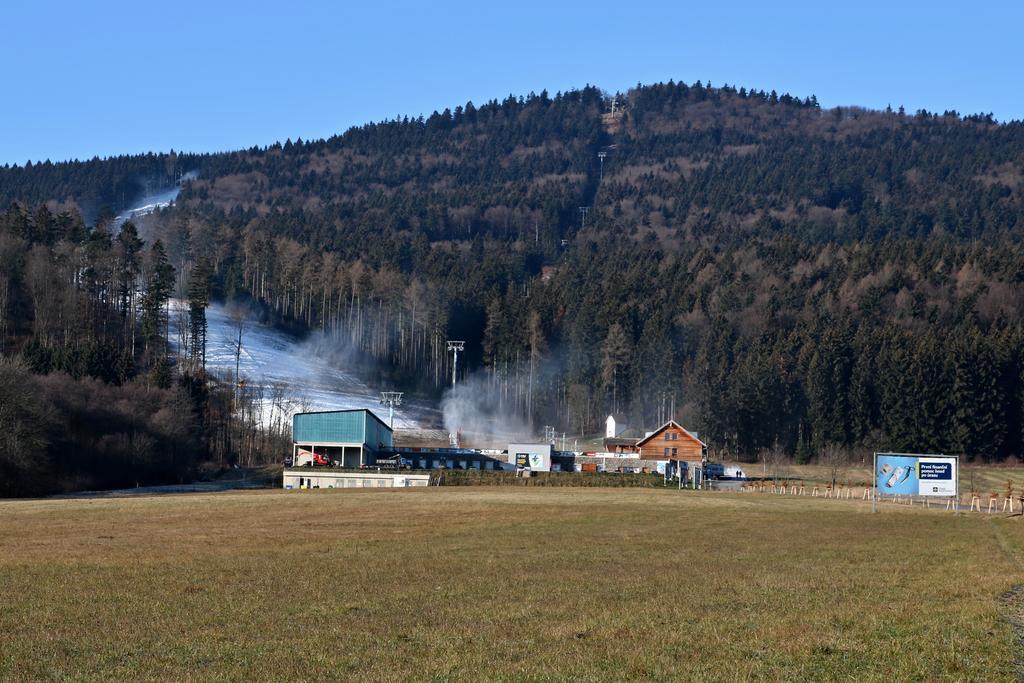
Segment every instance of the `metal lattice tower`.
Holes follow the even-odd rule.
[[[581,229],[586,227],[586,218],[587,214],[591,207],[587,206],[580,206],[579,210],[581,214]]]
[[[601,151],[597,153],[600,163],[600,179],[603,183],[603,164],[608,152]]]
[[[380,405],[388,407],[389,411],[389,426],[393,431],[394,408],[401,405],[402,403],[403,392],[386,391],[388,392],[380,392],[381,394]]]
[[[457,372],[458,356],[459,352],[463,351],[465,342],[460,340],[447,340],[447,347],[448,351],[453,353],[452,387],[456,385]]]

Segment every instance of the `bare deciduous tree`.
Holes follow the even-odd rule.
[[[786,461],[787,455],[777,440],[771,448],[762,448],[759,453],[759,458],[762,462],[763,468],[763,477],[766,479],[771,478],[776,480],[779,478],[781,465]]]
[[[826,466],[832,488],[835,489],[837,483],[849,465],[850,455],[848,450],[836,444],[830,443],[824,446],[819,456],[819,463]]]

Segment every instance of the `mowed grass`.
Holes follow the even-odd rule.
[[[222,679],[489,680],[758,679],[1011,680],[1017,676],[1017,648],[1001,597],[1023,579],[1024,520],[885,505],[873,516],[867,503],[761,495],[634,489],[437,488],[422,490],[254,492],[163,497],[0,502],[0,677],[7,679]]]

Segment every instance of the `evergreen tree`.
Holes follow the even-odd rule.
[[[602,347],[602,360],[601,371],[603,384],[606,390],[610,390],[612,394],[612,414],[618,413],[618,389],[621,380],[626,380],[626,375],[632,353],[632,343],[621,324],[613,323],[610,327]]]
[[[166,322],[165,307],[172,293],[174,284],[174,268],[170,264],[162,242],[158,239],[152,246],[148,255],[146,267],[148,276],[142,302],[142,329],[148,352],[151,346],[160,348],[159,357],[163,358],[166,345],[163,340]]]
[[[193,370],[201,370],[205,372],[207,323],[205,311],[210,302],[212,268],[206,256],[201,256],[194,265],[190,274],[187,287],[187,295],[189,307],[189,327],[191,362]]]
[[[826,321],[826,328],[812,354],[807,373],[808,416],[815,446],[821,449],[827,444],[846,444],[850,442],[848,423],[850,415],[848,403],[852,365],[845,330],[840,323]]]
[[[1004,412],[1006,401],[999,381],[1001,368],[997,365],[995,354],[985,338],[975,327],[969,325],[952,338],[951,347],[953,381],[950,401],[953,406],[950,423],[950,444],[959,452],[973,458],[995,459],[1000,452],[1005,436],[1006,423]]]
[[[488,304],[486,312],[486,326],[484,330],[483,339],[484,362],[492,367],[496,367],[499,350],[502,346],[502,340],[505,335],[505,319],[504,310],[500,296],[494,296]]]

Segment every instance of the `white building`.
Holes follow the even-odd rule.
[[[425,473],[397,472],[349,472],[319,468],[285,469],[283,477],[283,489],[346,488],[399,488],[423,486],[429,486],[430,475]]]
[[[625,430],[625,425],[618,425],[613,415],[609,415],[606,421],[606,438],[615,438],[622,434]]]

